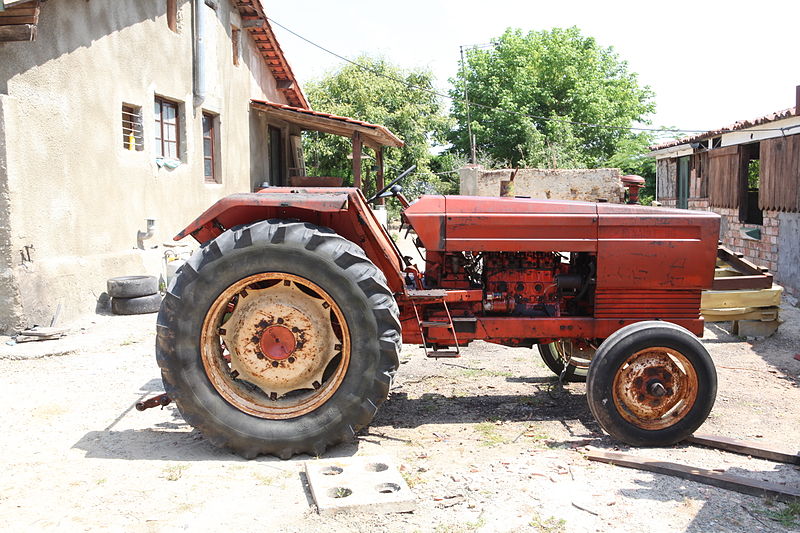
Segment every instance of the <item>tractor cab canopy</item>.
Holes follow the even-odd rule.
[[[402,147],[403,142],[383,126],[369,123],[350,118],[277,103],[253,99],[250,107],[258,112],[263,113],[269,122],[289,125],[295,131],[317,131],[347,137],[352,140],[352,164],[355,187],[361,188],[363,147],[373,150],[376,164],[376,186],[378,190],[384,186],[383,147]],[[340,185],[341,181],[328,178],[306,177],[299,136],[293,136],[289,160],[294,161],[294,165],[287,165],[286,180],[272,180],[272,185],[311,186]],[[285,149],[280,148],[280,143],[270,143],[270,156],[271,164],[275,164],[284,159]],[[270,175],[282,175],[281,171]]]

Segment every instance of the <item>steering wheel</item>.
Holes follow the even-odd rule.
[[[372,197],[366,201],[370,203],[380,198],[393,195],[394,193],[387,195],[386,193],[391,190],[396,185],[405,177],[416,169],[416,165],[412,165],[379,191]]]

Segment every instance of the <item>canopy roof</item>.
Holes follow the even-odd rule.
[[[311,130],[343,136],[352,137],[358,132],[361,137],[361,141],[370,148],[377,149],[383,146],[401,147],[404,143],[384,126],[369,123],[350,118],[320,112],[305,108],[295,107],[283,104],[254,99],[250,101],[252,107],[271,116],[299,126],[305,130]]]

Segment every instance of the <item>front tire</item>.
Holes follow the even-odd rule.
[[[388,394],[390,384],[399,363],[400,333],[397,305],[380,270],[371,263],[361,248],[328,229],[305,223],[268,220],[229,229],[195,253],[178,272],[167,293],[158,316],[157,355],[166,392],[174,401],[186,421],[204,434],[215,445],[227,448],[249,459],[264,453],[286,458],[299,453],[318,455],[330,446],[352,438],[355,432],[369,423]]]
[[[611,335],[598,349],[591,363],[587,380],[587,399],[591,411],[601,427],[614,438],[633,446],[663,446],[675,444],[690,436],[705,421],[715,402],[717,386],[717,377],[713,362],[706,349],[694,335],[684,328],[667,322],[647,321],[626,326]]]

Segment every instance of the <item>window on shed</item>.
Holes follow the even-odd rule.
[[[677,163],[676,199],[676,208],[688,209],[689,186],[690,164],[690,156],[683,156],[678,158]]]
[[[204,181],[207,183],[221,183],[218,168],[217,118],[217,117],[207,112],[203,112],[202,118],[204,161]]]
[[[154,111],[155,115],[155,134],[156,156],[161,157],[175,159],[179,159],[179,144],[180,124],[179,107],[178,103],[171,101],[165,99],[157,96],[155,99]]]
[[[143,137],[141,117],[141,107],[128,104],[122,104],[122,134],[123,148],[132,151],[139,151],[143,150]]]
[[[760,165],[760,143],[752,143],[743,146],[741,151],[742,163],[740,178],[740,193],[739,216],[740,222],[748,224],[761,225],[763,222],[763,213],[759,205],[759,200],[760,178],[761,174]]]

